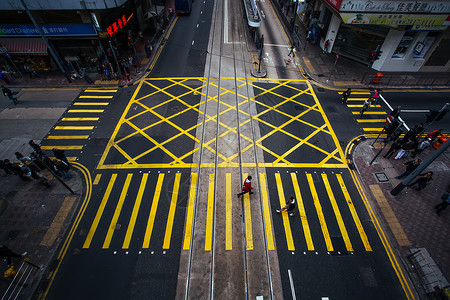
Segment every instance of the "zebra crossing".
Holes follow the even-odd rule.
[[[72,103],[52,129],[49,134],[45,137],[41,143],[42,150],[51,150],[57,148],[65,151],[67,158],[71,161],[75,161],[83,150],[94,131],[99,121],[100,117],[107,107],[117,91],[116,89],[88,89],[83,91],[81,95]]]
[[[309,173],[285,172],[271,174],[260,173],[254,186],[258,187],[253,195],[244,194],[243,199],[235,197],[240,188],[231,186],[232,178],[235,174],[227,173],[224,179],[225,195],[215,194],[214,181],[214,173],[209,174],[209,184],[205,186],[208,194],[208,205],[197,207],[197,214],[205,214],[207,221],[204,230],[204,251],[211,251],[213,240],[212,233],[217,226],[225,227],[224,233],[213,238],[224,240],[225,251],[233,250],[232,220],[243,217],[232,211],[231,206],[242,204],[244,220],[244,226],[247,251],[253,250],[253,238],[252,227],[262,219],[256,217],[254,201],[262,201],[263,218],[268,250],[276,250],[275,244],[290,251],[308,251],[323,252],[343,251],[352,252],[373,251],[352,198],[341,173]],[[94,181],[93,194],[99,196],[92,209],[96,214],[84,221],[83,249],[100,249],[121,250],[135,249],[167,250],[174,246],[189,251],[191,243],[196,194],[201,188],[197,173],[167,171],[167,173],[149,171],[148,173],[136,172],[107,172],[97,175]],[[294,217],[289,217],[287,213],[276,214],[275,210],[285,205],[286,196],[294,194],[297,201]],[[212,219],[213,214],[225,215],[223,223],[213,224]],[[219,211],[214,207],[212,197],[227,204]],[[336,237],[343,241],[344,248],[336,244]]]

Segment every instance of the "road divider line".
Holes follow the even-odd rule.
[[[372,249],[369,242],[366,234],[359,218],[348,191],[346,187],[341,174],[336,174],[336,176],[340,185],[342,191],[346,200],[348,206],[352,216],[355,223],[360,236],[363,243],[366,251],[372,251]]]
[[[117,174],[112,174],[106,190],[99,207],[97,211],[96,215],[89,231],[85,241],[83,245],[83,248],[89,248],[90,245],[93,237],[97,228],[110,195],[116,179],[117,178]]]
[[[352,108],[361,108],[365,105],[361,104],[347,104],[347,107]],[[372,105],[369,107],[373,107],[372,108],[374,107],[379,108],[382,106],[380,105]]]
[[[88,89],[83,92],[90,92],[105,93],[109,93],[109,92],[113,93],[117,92],[117,89],[110,90],[104,89]]]
[[[97,174],[93,182],[93,185],[97,185],[99,182],[101,178],[102,174]]]
[[[338,224],[340,230],[346,247],[347,251],[353,251],[353,248],[350,240],[341,214],[335,198],[333,193],[328,179],[327,174],[322,173],[321,175],[327,192],[331,203],[333,208],[334,213],[336,217]]]
[[[190,248],[192,230],[193,222],[194,210],[196,191],[197,177],[197,173],[191,173],[191,183],[188,203],[186,220],[185,231],[184,241],[183,246],[183,250],[189,250]]]
[[[232,199],[231,178],[231,173],[226,173],[226,213],[225,220],[226,218],[225,227],[226,234],[225,237],[225,250],[232,250]]]
[[[215,176],[214,172],[209,174],[208,196],[207,207],[206,222],[205,241],[204,250],[207,251],[211,251],[212,245],[213,220],[214,204],[214,180]]]
[[[169,249],[170,245],[173,226],[176,208],[177,199],[178,199],[180,181],[181,179],[181,173],[176,173],[175,178],[170,206],[169,211],[164,238],[163,247],[163,249]]]
[[[115,211],[110,223],[102,248],[105,249],[109,248],[113,235],[113,234],[116,229],[117,222],[123,206],[124,201],[127,195],[128,190],[133,174],[129,172],[126,179],[121,192],[118,203],[117,203]]]
[[[144,237],[143,245],[142,248],[147,249],[145,248],[149,248],[150,241],[154,225],[155,218],[158,205],[161,193],[162,186],[164,178],[164,173],[160,173],[158,177],[158,179],[155,190],[151,207]]]
[[[314,204],[318,215],[319,221],[327,248],[327,251],[334,251],[333,245],[332,244],[327,226],[325,220],[320,202],[318,196],[313,180],[312,176],[310,173],[306,174],[308,183],[310,187],[311,195],[312,195]]]
[[[314,250],[314,246],[310,230],[309,224],[307,220],[306,212],[304,206],[298,182],[297,174],[295,173],[291,173],[291,178],[294,189],[295,194],[296,196],[298,209],[299,211],[305,238],[307,244],[307,248],[310,252]]]
[[[273,228],[271,218],[269,202],[267,190],[267,184],[266,180],[265,173],[260,173],[260,185],[261,189],[263,206],[264,218],[264,223],[265,227],[267,244],[268,250],[275,250],[273,234]]]
[[[295,251],[295,248],[292,235],[288,213],[286,211],[282,211],[282,216],[285,233],[288,251]],[[281,177],[279,173],[275,173],[275,176],[277,188],[279,199],[280,207],[284,207],[286,205],[285,201],[285,197],[281,179]]]
[[[134,229],[141,202],[147,181],[148,177],[148,173],[143,173],[143,174],[141,182],[136,199],[132,212],[132,213],[125,237],[122,247],[122,249],[128,249],[130,244],[131,239]]]

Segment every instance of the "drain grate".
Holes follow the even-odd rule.
[[[383,172],[379,173],[374,173],[375,176],[378,182],[382,183],[387,182],[389,182],[389,177],[388,179],[387,175]]]

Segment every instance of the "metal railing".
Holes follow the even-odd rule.
[[[363,78],[362,82],[369,85],[386,86],[410,86],[433,87],[450,87],[450,73],[416,73],[412,74],[392,73],[387,74],[383,74],[382,76],[377,76],[377,74],[368,74]]]

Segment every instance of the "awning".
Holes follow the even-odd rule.
[[[6,47],[8,54],[23,55],[30,55],[28,54],[37,55],[47,55],[47,46],[44,41],[40,38],[0,38],[1,48]],[[4,49],[0,49],[3,50],[4,53]]]

